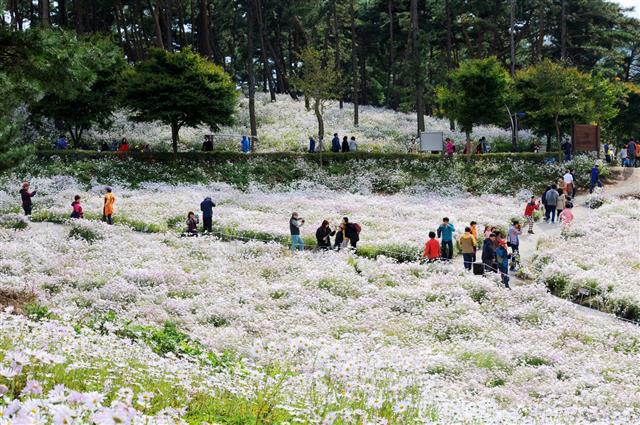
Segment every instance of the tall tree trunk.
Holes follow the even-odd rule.
[[[196,38],[195,36],[197,23],[196,19],[195,8],[194,0],[190,0],[189,2],[190,24],[190,43],[193,49],[197,51]]]
[[[82,0],[74,0],[73,5],[74,24],[75,28],[77,34],[82,34],[85,32],[84,25],[84,6]]]
[[[453,39],[452,20],[451,15],[450,0],[445,0],[446,25],[447,35],[447,69],[448,73],[447,78],[447,86],[450,90],[452,82],[450,75],[453,69],[452,51],[453,47]],[[455,131],[455,123],[454,119],[450,118],[449,121],[449,126],[451,131]]]
[[[515,20],[516,4],[516,0],[510,0],[510,50],[511,62],[510,66],[511,76],[514,77],[515,75],[516,49],[515,51]]]
[[[358,63],[357,46],[357,30],[356,25],[354,0],[350,0],[351,34],[351,48],[352,70],[352,75],[353,105],[354,109],[353,118],[354,126],[358,128],[359,122],[359,106],[358,102],[359,88]]]
[[[199,0],[199,16],[198,39],[198,50],[200,53],[208,58],[212,57],[211,45],[210,41],[209,28],[209,22],[208,13],[207,0]]]
[[[323,163],[324,139],[324,125],[322,111],[322,106],[320,101],[317,97],[314,101],[314,110],[318,123],[318,129],[319,147],[320,151],[319,155],[320,159],[320,167],[322,167]]]
[[[416,69],[415,82],[416,98],[417,120],[417,132],[419,138],[421,133],[425,130],[424,107],[424,85],[421,65]],[[418,25],[418,0],[411,0],[411,49],[414,61],[418,64],[421,62],[419,56],[417,43],[419,26]]]
[[[545,8],[543,3],[541,3],[538,15],[538,36],[537,41],[536,56],[535,58],[537,62],[542,61],[543,55],[543,51],[545,32]]]
[[[560,51],[561,61],[564,62],[566,61],[567,28],[566,17],[566,0],[561,0],[561,49]]]
[[[68,15],[67,0],[58,0],[58,6],[59,22],[61,26],[65,28],[68,27]]]
[[[341,66],[340,43],[339,23],[336,3],[337,5],[337,0],[334,0],[332,4],[332,13],[333,17],[332,22],[332,26],[334,42],[334,64],[336,72],[339,76],[341,73]],[[339,97],[339,108],[343,109],[344,104],[342,94]]]
[[[173,23],[173,6],[174,0],[165,0],[165,9],[164,18],[165,36],[164,45],[167,50],[172,51],[173,49],[173,35],[172,31]]]
[[[163,41],[161,28],[160,23],[160,1],[162,0],[157,0],[155,7],[153,5],[150,0],[149,5],[152,12],[154,20],[155,40],[156,46],[161,49],[165,48]]]
[[[270,94],[271,101],[274,102],[276,101],[276,97],[272,79],[272,74],[270,65],[267,57],[266,50],[264,23],[262,11],[262,5],[260,0],[253,0],[254,5],[255,9],[255,15],[257,20],[260,39],[262,59],[264,72],[264,77],[267,82]]]
[[[172,148],[174,153],[177,153],[178,151],[179,132],[180,126],[176,122],[172,123],[171,122],[172,142]]]
[[[255,143],[257,136],[257,126],[255,112],[255,76],[253,59],[254,49],[253,43],[254,31],[254,16],[252,4],[252,0],[247,0],[247,21],[248,25],[247,36],[247,63],[248,81],[249,103],[249,112],[251,135],[251,151],[255,152]]]
[[[396,77],[394,72],[395,56],[394,23],[394,0],[388,0],[389,33],[389,43],[388,50],[389,48],[387,83],[386,105],[395,109],[397,105],[395,103],[395,81]]]
[[[185,25],[185,12],[184,5],[182,0],[178,0],[178,36],[181,50],[187,45]]]
[[[40,23],[43,27],[47,27],[50,26],[50,15],[49,0],[39,0],[39,11]]]

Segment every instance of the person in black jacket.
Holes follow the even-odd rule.
[[[344,225],[345,224],[341,223],[335,232],[334,249],[338,251],[342,248],[343,243],[345,239],[344,236]]]
[[[354,250],[359,240],[359,233],[355,223],[350,223],[348,217],[343,217],[344,231],[344,237],[349,240],[350,245]]]
[[[341,147],[341,151],[344,153],[348,153],[350,151],[349,144],[347,136],[344,136],[343,139]]]
[[[335,236],[336,232],[331,230],[329,226],[329,222],[326,220],[324,220],[321,225],[316,231],[316,239],[318,247],[323,250],[327,250],[331,248],[331,236]]]
[[[496,240],[496,233],[491,233],[488,238],[485,239],[483,243],[482,254],[482,261],[484,265],[485,271],[496,271],[496,267],[494,266],[495,254],[495,249],[494,245]]]
[[[22,206],[25,216],[30,216],[32,211],[32,196],[36,195],[36,191],[30,192],[29,191],[30,184],[27,182],[22,183],[22,188],[19,192],[21,196]]]
[[[206,232],[212,233],[212,208],[216,206],[214,202],[212,201],[211,197],[207,197],[200,203],[200,208],[203,214],[203,231]]]

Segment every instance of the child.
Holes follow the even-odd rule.
[[[29,182],[24,181],[22,187],[19,192],[21,196],[22,206],[25,216],[31,216],[32,208],[32,197],[36,195],[36,191],[30,192],[30,186]]]
[[[503,285],[507,288],[510,288],[509,283],[509,276],[508,272],[509,264],[509,258],[510,256],[507,251],[507,245],[504,240],[500,240],[498,248],[496,250],[496,258]]]
[[[526,205],[524,214],[527,220],[528,226],[528,234],[534,234],[533,229],[534,218],[533,216],[535,211],[539,210],[540,205],[538,200],[537,202],[535,196],[531,196],[530,200]]]
[[[429,263],[436,261],[440,256],[440,246],[436,238],[435,232],[431,231],[428,235],[430,239],[426,244],[423,254],[423,258],[427,258]]]
[[[72,209],[71,218],[76,219],[82,219],[84,218],[83,214],[83,210],[81,205],[80,202],[81,197],[79,195],[75,195],[74,200],[71,205]]]
[[[187,231],[186,229],[187,236],[198,236],[197,225],[198,225],[198,221],[194,213],[190,211],[188,214],[187,221]]]
[[[570,226],[574,218],[573,214],[571,210],[573,206],[571,202],[567,202],[565,208],[562,212],[559,217],[559,219],[563,224],[565,226]]]

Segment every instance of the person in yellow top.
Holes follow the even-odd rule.
[[[476,260],[476,254],[478,243],[477,227],[477,223],[475,221],[471,221],[470,226],[471,231],[470,232],[473,237],[474,241],[474,249],[473,253],[472,260],[475,264]]]
[[[109,187],[106,188],[106,193],[104,197],[103,216],[103,221],[106,221],[109,225],[113,224],[113,218],[112,218],[114,211],[114,205],[116,201],[115,197],[112,193],[112,189]]]
[[[465,233],[461,236],[459,241],[461,250],[463,255],[463,260],[465,269],[471,270],[473,262],[473,255],[476,249],[477,243],[475,242],[476,240],[471,233],[471,227],[465,227]]]

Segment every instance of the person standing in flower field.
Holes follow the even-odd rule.
[[[83,213],[83,209],[80,202],[81,198],[79,195],[75,195],[74,200],[71,205],[72,209],[71,218],[77,219],[81,219],[84,218]]]
[[[350,247],[355,250],[357,247],[357,243],[359,240],[359,235],[361,231],[361,227],[358,223],[354,223],[350,222],[348,217],[343,217],[342,223],[344,226],[344,238],[349,241]]]
[[[300,229],[304,224],[306,220],[299,218],[299,214],[297,212],[293,212],[289,223],[290,227],[291,241],[291,250],[293,251],[297,250],[304,251],[304,244],[302,239],[300,235]]]
[[[508,254],[507,247],[507,243],[503,240],[501,240],[499,245],[496,250],[495,255],[502,282],[505,288],[510,288],[509,283],[509,259],[510,255]]]
[[[550,219],[552,223],[555,223],[556,210],[559,194],[556,189],[556,185],[553,185],[550,190],[547,191],[545,197],[547,209],[546,207],[545,212],[545,221],[549,222]]]
[[[485,271],[496,271],[493,264],[495,259],[495,251],[494,244],[496,240],[496,234],[492,232],[483,242],[482,254],[481,258],[484,265]]]
[[[445,151],[446,155],[450,157],[453,156],[453,155],[455,151],[455,147],[453,143],[450,138],[447,138],[445,142]]]
[[[349,145],[349,151],[352,152],[356,152],[358,147],[355,136],[353,136],[350,138]]]
[[[573,204],[570,202],[568,202],[565,209],[563,211],[559,216],[559,219],[565,227],[570,226],[574,218],[574,216],[571,210],[572,210]]]
[[[473,257],[476,247],[475,239],[471,233],[471,228],[466,226],[464,234],[460,238],[460,245],[463,257],[463,263],[465,269],[470,271],[472,267],[473,261]]]
[[[322,250],[329,250],[331,247],[331,236],[336,235],[336,231],[331,229],[328,220],[323,220],[320,227],[317,228],[316,233],[316,238],[317,246]]]
[[[536,200],[535,196],[531,196],[531,197],[525,208],[524,214],[527,220],[528,226],[528,234],[534,234],[533,230],[534,218],[534,212],[539,210],[540,203]]]
[[[438,227],[437,232],[438,237],[441,238],[441,254],[443,259],[452,259],[453,255],[453,233],[455,229],[454,225],[450,223],[448,217],[444,217],[442,224]]]
[[[593,193],[593,191],[596,185],[601,188],[602,187],[602,183],[600,180],[600,172],[599,165],[595,164],[591,170],[590,179],[590,186],[589,193]]]
[[[349,144],[347,136],[344,136],[343,139],[341,146],[341,149],[342,153],[348,153],[349,151]]]
[[[202,212],[203,218],[203,231],[211,233],[212,231],[212,208],[216,206],[214,202],[212,201],[211,197],[207,197],[200,203],[200,208]]]
[[[191,212],[188,212],[187,220],[186,225],[187,223],[186,235],[189,236],[193,236],[197,237],[198,235],[197,227],[198,223],[198,220],[194,212],[190,211]]]
[[[30,183],[26,181],[22,183],[22,187],[19,192],[21,196],[21,202],[22,206],[25,216],[31,216],[32,210],[32,197],[36,195],[36,189],[32,192],[29,191],[30,187]]]
[[[440,245],[436,237],[436,232],[430,231],[428,235],[430,240],[425,244],[425,248],[423,252],[422,257],[428,259],[428,262],[433,262],[440,258]]]
[[[116,201],[116,199],[112,192],[112,187],[106,187],[106,193],[104,197],[103,212],[103,221],[104,221],[111,225],[113,224],[114,205]]]
[[[476,255],[478,243],[477,224],[475,221],[471,221],[470,224],[470,232],[474,239],[474,250],[472,260],[475,263],[477,259],[477,255]]]
[[[340,147],[341,149],[340,143],[339,136],[338,138],[338,133],[334,133],[334,136],[332,140],[332,144],[331,151],[335,153],[341,152],[340,151]]]
[[[516,219],[508,230],[507,240],[507,244],[512,250],[512,257],[511,270],[515,270],[517,265],[519,264],[519,236],[522,234],[521,225]]]

